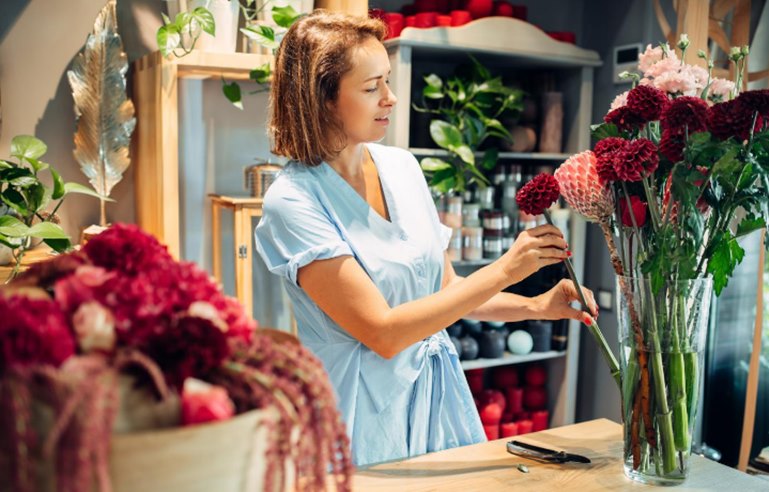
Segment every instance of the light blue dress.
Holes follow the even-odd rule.
[[[412,154],[397,148],[367,144],[377,168],[391,221],[384,219],[327,163],[313,168],[290,162],[270,187],[264,199],[264,214],[255,231],[257,249],[270,271],[282,278],[293,305],[300,339],[323,363],[337,394],[339,404],[352,444],[353,462],[359,466],[486,441],[483,429],[454,347],[445,330],[413,345],[389,360],[381,357],[354,338],[325,314],[296,283],[298,269],[314,261],[346,255],[354,256],[392,307],[427,296],[440,290],[444,257],[451,231],[439,222],[435,207],[418,163]]]

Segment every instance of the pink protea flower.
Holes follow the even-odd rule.
[[[561,193],[568,205],[591,221],[598,222],[605,220],[614,212],[614,203],[613,198],[607,186],[601,184],[597,173],[596,156],[592,151],[586,151],[572,156],[559,166],[554,175],[559,184]]]

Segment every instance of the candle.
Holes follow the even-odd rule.
[[[532,423],[532,431],[535,432],[547,429],[548,428],[549,412],[546,410],[542,410],[533,412],[531,417]]]
[[[518,435],[518,422],[505,422],[500,425],[501,437],[505,438]]]
[[[523,388],[513,387],[508,387],[507,390],[508,407],[512,413],[517,413],[523,411]]]
[[[533,425],[532,420],[524,419],[526,420],[521,420],[517,421],[518,427],[518,434],[520,435],[532,432],[532,427]]]
[[[488,425],[484,425],[484,430],[487,437],[488,441],[499,439],[499,432],[500,428],[499,424],[490,424]]]

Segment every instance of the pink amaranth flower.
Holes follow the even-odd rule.
[[[561,193],[568,205],[591,221],[599,222],[605,220],[614,212],[614,203],[612,195],[607,186],[601,184],[597,171],[597,160],[595,154],[591,151],[586,151],[572,156],[559,166],[554,175],[559,185]]]

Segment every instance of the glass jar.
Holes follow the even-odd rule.
[[[463,245],[462,250],[462,256],[464,260],[479,260],[483,258],[483,229],[479,227],[464,227],[462,230]]]
[[[480,227],[481,225],[479,214],[480,210],[480,205],[477,203],[464,203],[462,210],[462,225],[466,227]]]
[[[491,230],[485,229],[483,233],[483,257],[486,259],[497,259],[503,254],[502,241],[503,238],[501,230]]]

